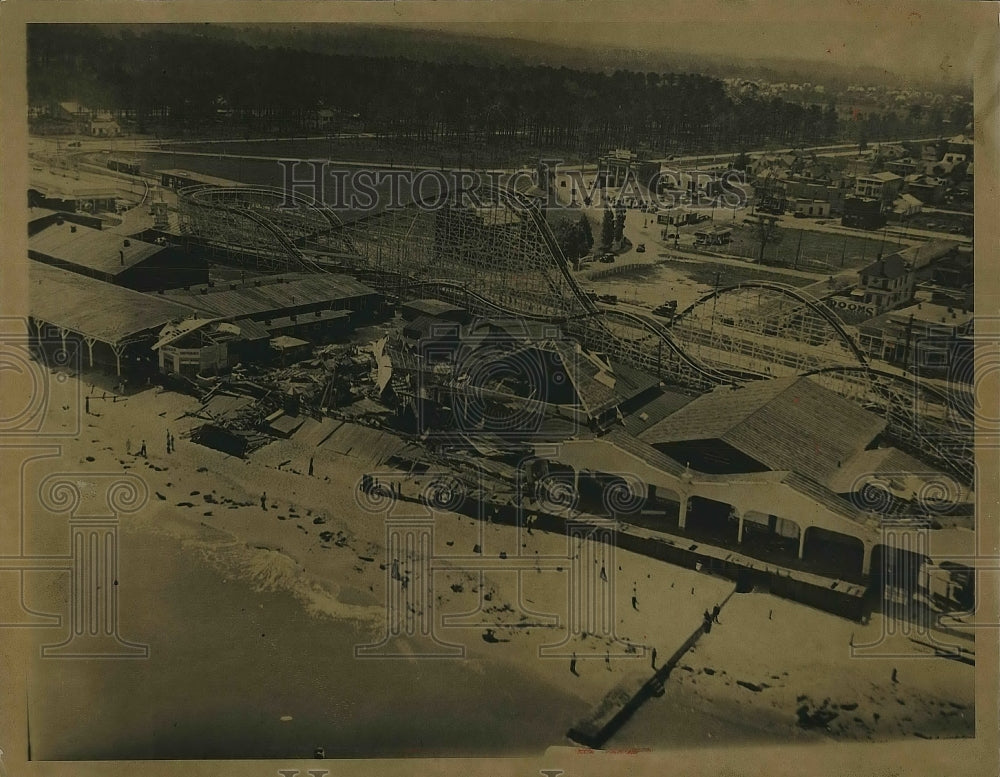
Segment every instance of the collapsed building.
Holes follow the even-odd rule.
[[[578,321],[560,313],[553,289],[573,288],[565,273],[537,274],[529,289],[504,288],[487,303],[476,299],[509,274],[489,264],[497,234],[516,243],[531,234],[532,212],[485,215],[472,211],[454,216],[435,212],[429,233],[437,250],[450,240],[465,264],[464,289],[449,301],[434,297],[400,302],[400,316],[390,318],[386,295],[348,275],[300,271],[194,283],[143,293],[114,284],[114,278],[54,265],[55,250],[32,256],[32,315],[39,333],[55,331],[58,340],[81,339],[91,351],[91,364],[107,362],[106,344],[118,375],[141,367],[200,396],[195,440],[234,455],[272,457],[267,443],[284,438],[312,451],[369,448],[376,464],[414,472],[436,464],[467,483],[467,497],[514,521],[526,505],[558,527],[568,501],[577,515],[615,522],[621,544],[657,557],[734,576],[749,572],[774,591],[853,616],[860,614],[867,586],[888,567],[922,570],[930,559],[961,569],[961,542],[915,548],[910,539],[933,527],[936,540],[952,529],[971,529],[972,491],[886,444],[884,419],[805,377],[753,381],[740,389],[705,387],[723,374],[699,366],[697,383],[669,389],[661,383],[663,338],[656,329],[656,359],[636,359],[612,337],[585,339],[565,331]],[[762,303],[740,297],[750,313],[711,311],[708,343],[719,352],[713,330],[752,340],[798,323],[798,308]],[[807,354],[830,339],[827,329],[798,325],[790,370],[811,367]],[[914,510],[934,501],[914,496],[929,489],[943,493],[933,522]],[[885,532],[886,517],[908,526],[897,541]],[[516,299],[534,313],[514,316],[502,306]],[[284,268],[311,269],[298,253]],[[431,266],[448,257],[432,252],[420,255]],[[543,247],[533,246],[532,261],[549,261]],[[386,274],[379,269],[363,277],[375,285]],[[409,292],[399,274],[394,284],[402,297]],[[601,312],[582,306],[591,321]],[[273,466],[305,466],[280,459]],[[686,330],[699,334],[697,317]]]

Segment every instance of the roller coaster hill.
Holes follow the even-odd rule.
[[[338,212],[306,196],[268,187],[195,185],[178,192],[179,227],[186,239],[227,260],[260,272],[350,273],[394,299],[435,298],[463,307],[473,315],[552,323],[588,350],[652,374],[666,384],[701,393],[720,387],[790,376],[806,376],[887,420],[886,436],[895,445],[970,485],[973,478],[973,421],[968,401],[914,376],[884,372],[870,365],[839,317],[823,303],[794,288],[777,283],[752,282],[718,288],[676,316],[669,326],[657,317],[633,309],[600,307],[582,291],[537,204],[494,182],[455,192],[439,207],[421,201],[362,212]]]

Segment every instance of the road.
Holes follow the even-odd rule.
[[[761,149],[745,152],[750,158],[757,158],[764,155],[781,155],[793,153],[797,151],[807,151],[820,153],[830,156],[848,156],[858,153],[858,143],[845,143],[839,144],[807,147],[803,148]],[[688,162],[697,164],[706,163],[713,165],[727,164],[730,159],[737,155],[738,151],[710,154],[675,156],[652,160],[663,164],[667,163]],[[936,142],[939,137],[906,140],[893,140],[870,144],[873,146],[898,144],[908,142],[913,143]]]
[[[322,141],[335,139],[376,137],[373,133],[359,132],[315,135],[289,138],[170,139],[151,138],[144,136],[130,136],[118,138],[101,138],[73,137],[71,141],[80,143],[79,149],[83,151],[106,151],[125,154],[163,150],[175,145],[206,144],[233,145],[265,142]],[[849,156],[857,153],[857,142],[831,145],[813,146],[800,149],[787,148],[779,149],[760,149],[744,152],[753,159],[768,154],[788,154],[797,150],[817,152],[834,156]],[[739,151],[710,154],[671,156],[651,160],[662,164],[679,163],[710,166],[726,165]],[[49,138],[33,136],[29,138],[29,152],[60,152],[66,148],[67,140],[60,138]],[[909,142],[933,142],[939,138],[923,138],[919,139],[886,141],[881,145],[888,145]],[[225,154],[221,156],[241,156],[248,159],[277,159],[283,156]],[[596,165],[578,165],[565,170],[589,171],[596,170]],[[192,154],[201,153],[210,156],[220,156],[211,152],[197,152],[183,151],[178,153]],[[351,161],[330,160],[338,164],[359,164]],[[516,168],[508,168],[497,172],[515,172]]]

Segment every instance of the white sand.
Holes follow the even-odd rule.
[[[365,623],[375,642],[385,627],[385,522],[357,506],[354,495],[364,468],[354,458],[306,450],[284,441],[269,445],[267,460],[294,460],[288,467],[304,471],[314,455],[314,478],[227,456],[183,438],[201,420],[179,416],[198,407],[195,399],[150,388],[118,403],[91,403],[100,416],[84,417],[83,436],[66,444],[65,459],[85,471],[113,471],[123,467],[145,479],[150,501],[143,511],[122,520],[125,531],[161,531],[180,538],[214,564],[259,589],[291,589],[311,614]],[[973,734],[974,668],[941,659],[852,658],[848,642],[874,642],[882,623],[877,617],[866,627],[765,594],[734,595],[721,614],[722,624],[705,637],[669,679],[667,696],[648,703],[612,742],[655,746],[672,740],[687,708],[720,718],[719,736],[825,736],[844,738],[883,738],[903,735],[968,736]],[[566,641],[568,558],[561,571],[502,571],[485,574],[448,569],[446,559],[434,577],[436,617],[472,612],[463,622],[437,631],[443,641],[464,645],[469,664],[513,665],[595,706],[617,682],[650,675],[648,648],[656,647],[661,662],[699,625],[701,613],[726,597],[733,583],[618,550],[614,559],[616,645],[607,639],[579,638],[560,647],[561,657],[539,657],[540,647]],[[567,537],[539,532],[521,536],[514,527],[481,523],[452,513],[435,518],[436,553],[470,555],[474,544],[482,544],[484,557],[521,554],[568,557]],[[827,730],[802,732],[794,712],[803,702],[819,706],[828,696],[832,704],[858,704],[856,711],[841,710]],[[57,427],[74,412],[61,410],[79,383],[73,379],[56,385],[50,416]],[[125,439],[147,441],[148,462],[125,454]],[[530,612],[557,615],[560,625],[517,625],[538,621]],[[175,454],[164,452],[167,428],[177,437]],[[770,686],[757,693],[736,684],[736,679]],[[578,677],[570,673],[567,654],[578,653]],[[491,626],[499,642],[485,643],[481,634]],[[268,494],[268,511],[260,510],[260,492]],[[890,682],[891,667],[898,667],[901,683]],[[634,655],[623,653],[627,642],[640,646]],[[322,541],[322,531],[333,531],[335,541]],[[358,672],[372,671],[370,663],[358,662]],[[894,645],[912,654],[912,644]]]

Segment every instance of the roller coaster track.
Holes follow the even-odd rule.
[[[286,257],[288,264],[310,272],[324,272],[323,268],[306,256],[278,223],[263,215],[248,204],[242,205],[219,200],[228,196],[247,199],[254,196],[269,198],[287,195],[295,204],[304,205],[324,218],[330,231],[340,229],[342,224],[336,215],[320,203],[295,193],[290,194],[270,187],[218,187],[207,185],[197,185],[181,189],[178,193],[180,198],[195,203],[197,207],[225,213],[236,219],[246,219],[265,232],[273,239],[277,247]]]
[[[730,377],[704,364],[685,353],[681,347],[661,324],[645,317],[622,310],[602,310],[584,293],[570,271],[568,264],[548,223],[537,208],[515,193],[506,191],[510,198],[530,219],[532,224],[540,235],[557,263],[569,289],[590,319],[603,314],[606,319],[615,320],[644,330],[658,338],[657,350],[665,344],[669,352],[675,355],[686,368],[698,378],[698,387],[703,388],[733,382]],[[570,323],[571,331],[575,327]],[[661,362],[658,354],[657,361]]]
[[[715,298],[727,293],[751,289],[764,289],[779,292],[803,304],[826,321],[836,332],[844,344],[849,347],[860,365],[865,365],[867,361],[864,355],[838,317],[818,299],[802,292],[795,287],[779,283],[763,281],[749,281],[738,284],[719,288],[704,295],[675,316],[674,324],[682,322],[692,311]]]
[[[610,319],[644,330],[655,337],[699,379],[690,386],[694,388],[708,388],[723,384],[731,384],[735,382],[733,377],[703,364],[688,355],[671,337],[665,327],[640,315],[620,310],[604,310],[594,306],[593,310],[571,317],[557,314],[547,315],[524,313],[505,306],[482,295],[461,284],[444,279],[415,282],[407,285],[414,292],[431,290],[453,303],[467,308],[479,314],[507,318],[529,319],[561,326],[573,334],[580,335],[586,345],[600,351],[606,348],[595,347],[593,328],[598,327],[607,330],[606,321]]]
[[[282,223],[297,231],[306,230],[305,241],[321,233],[337,233],[342,245],[335,250],[317,250],[317,254],[338,260],[336,270],[360,275],[374,286],[408,296],[435,294],[480,315],[553,323],[589,348],[656,375],[663,380],[701,391],[770,377],[749,370],[714,366],[691,354],[675,329],[706,303],[722,295],[759,288],[788,297],[824,321],[857,362],[853,364],[816,367],[800,373],[821,380],[842,395],[883,410],[890,425],[890,434],[966,481],[972,478],[972,436],[969,427],[948,416],[952,407],[945,392],[913,378],[888,373],[872,368],[839,317],[819,300],[787,284],[761,281],[746,282],[713,290],[682,311],[669,328],[651,317],[619,308],[609,309],[597,305],[581,290],[542,212],[527,199],[503,187],[480,186],[478,194],[519,214],[539,241],[538,248],[555,265],[540,269],[550,298],[534,310],[519,309],[511,300],[492,299],[466,281],[444,278],[429,278],[408,274],[406,254],[398,256],[399,266],[360,267],[361,262],[340,219],[324,205],[293,194],[294,203],[320,215],[325,222],[310,236],[305,217],[281,213],[274,201],[286,193],[265,187],[236,187],[203,192],[213,187],[190,187],[179,194],[196,199],[196,206],[220,210],[235,219],[244,218],[266,233],[291,264],[311,272],[328,272],[335,268],[307,257],[286,232]],[[927,403],[935,416],[927,419],[920,415],[920,402]],[[272,218],[260,212],[270,207],[276,211]],[[236,202],[219,202],[229,195]]]
[[[972,419],[961,419],[954,398],[938,387],[910,376],[886,372],[867,365],[857,366],[843,365],[822,368],[803,373],[803,377],[811,377],[824,384],[826,378],[840,379],[845,383],[853,382],[864,394],[853,398],[873,404],[886,414],[888,422],[887,431],[889,435],[918,454],[930,458],[964,482],[971,484],[974,478],[974,425]],[[922,401],[938,409],[938,417],[926,411],[921,413],[918,405]],[[832,387],[843,395],[856,394],[844,386]]]

